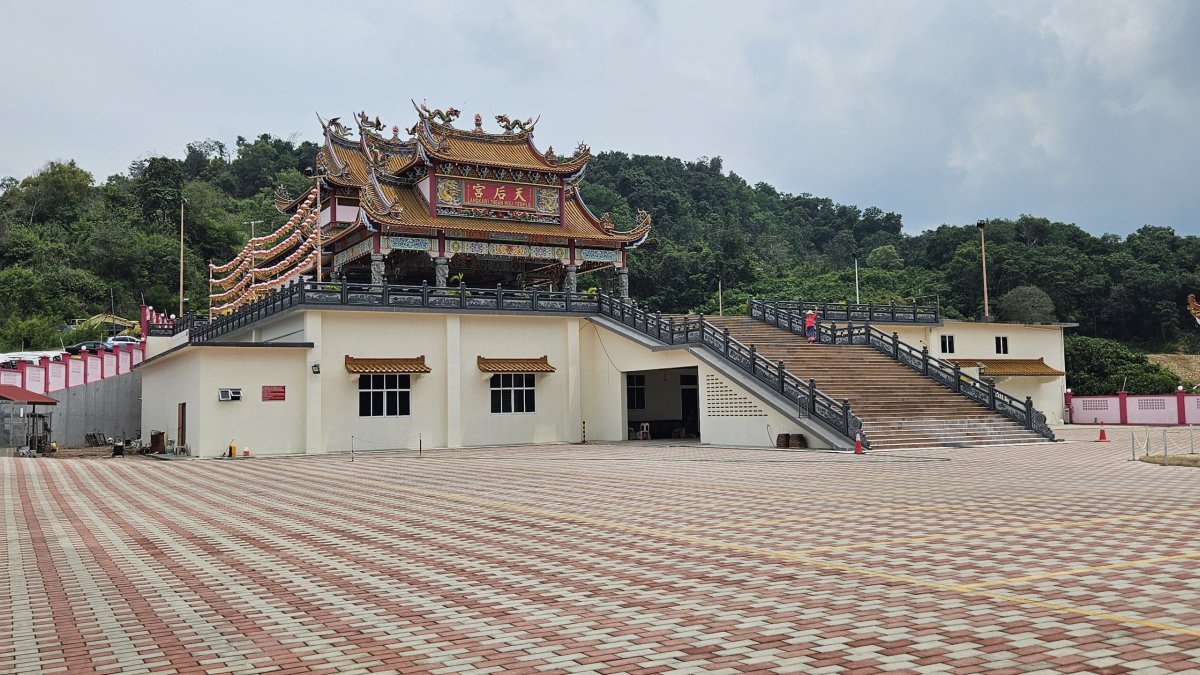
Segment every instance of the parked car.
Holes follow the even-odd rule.
[[[118,335],[110,338],[106,341],[109,347],[124,344],[135,345],[139,343],[140,339],[134,336],[124,335]]]
[[[66,347],[65,351],[73,355],[79,355],[82,349],[86,349],[93,353],[101,351],[112,351],[112,346],[104,341],[85,341]]]

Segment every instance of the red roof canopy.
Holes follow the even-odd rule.
[[[0,385],[0,400],[6,400],[19,403],[43,404],[54,405],[58,404],[56,400],[47,396],[40,394],[12,385]]]

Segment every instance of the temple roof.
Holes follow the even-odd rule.
[[[577,182],[591,156],[588,147],[581,142],[572,156],[561,160],[551,151],[543,152],[533,145],[534,119],[511,121],[505,116],[497,116],[504,133],[483,132],[481,118],[476,114],[476,130],[461,130],[451,126],[459,112],[452,108],[445,112],[416,105],[419,121],[404,132],[409,136],[401,139],[399,126],[393,126],[390,140],[382,135],[384,123],[363,113],[357,114],[358,139],[351,138],[350,129],[337,118],[321,121],[325,138],[315,161],[325,187],[355,190],[362,211],[350,230],[359,225],[389,233],[432,234],[441,229],[476,234],[500,233],[530,236],[531,240],[569,238],[586,241],[594,245],[630,244],[644,238],[650,230],[650,215],[640,211],[633,230],[618,233],[606,216],[598,217],[589,210],[580,197]],[[501,210],[500,217],[485,209],[486,216],[431,214],[429,202],[418,185],[433,169],[447,164],[473,179],[508,181],[562,190],[561,218],[553,213],[554,222],[538,222],[535,214]],[[281,190],[275,197],[279,210],[290,213],[300,206],[304,196],[293,199]],[[468,168],[472,166],[485,168],[494,174]]]
[[[416,136],[427,154],[439,160],[560,174],[574,174],[590,160],[590,151],[585,144],[580,144],[573,156],[561,159],[554,155],[549,157],[534,146],[532,130],[509,134],[493,134],[455,129],[447,125],[427,123]]]

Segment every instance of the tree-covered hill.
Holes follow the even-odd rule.
[[[854,260],[858,260],[863,301],[940,301],[946,316],[969,318],[983,314],[979,232],[974,223],[946,225],[914,235],[904,234],[900,213],[841,204],[808,194],[790,195],[764,183],[753,185],[723,167],[720,158],[687,160],[604,151],[592,160],[584,180],[584,198],[596,214],[608,212],[618,227],[631,225],[638,209],[654,215],[653,236],[632,257],[631,291],[642,305],[664,311],[716,311],[718,279],[724,287],[725,308],[737,307],[748,295],[839,300],[854,299]],[[189,144],[180,158],[158,156],[134,160],[127,171],[101,181],[73,162],[51,163],[32,176],[0,180],[0,350],[58,346],[65,321],[116,307],[118,313],[131,316],[142,302],[172,309],[177,304],[179,203],[183,195],[189,310],[206,308],[206,261],[227,261],[248,238],[252,220],[263,233],[284,222],[270,200],[273,187],[282,183],[294,194],[304,191],[316,145],[263,135],[253,139],[239,138],[233,148],[212,140]],[[1077,226],[1032,216],[987,220],[988,279],[993,313],[1013,320],[1079,322],[1082,335],[1117,339],[1128,344],[1197,350],[1200,335],[1186,310],[1186,294],[1200,290],[1200,237],[1179,235],[1169,228],[1146,226],[1127,237],[1092,235]],[[600,275],[582,278],[581,285],[605,286],[612,280]]]

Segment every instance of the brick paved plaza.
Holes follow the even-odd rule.
[[[728,672],[875,673],[879,672],[1154,673],[1200,671],[1200,470],[1130,462],[1128,431],[1109,429],[1113,442],[848,455],[661,446],[575,446],[365,454],[316,458],[161,462],[142,459],[1,460],[7,573],[0,582],[0,672],[350,672]],[[1084,428],[1066,434],[1091,440],[1096,431]]]

